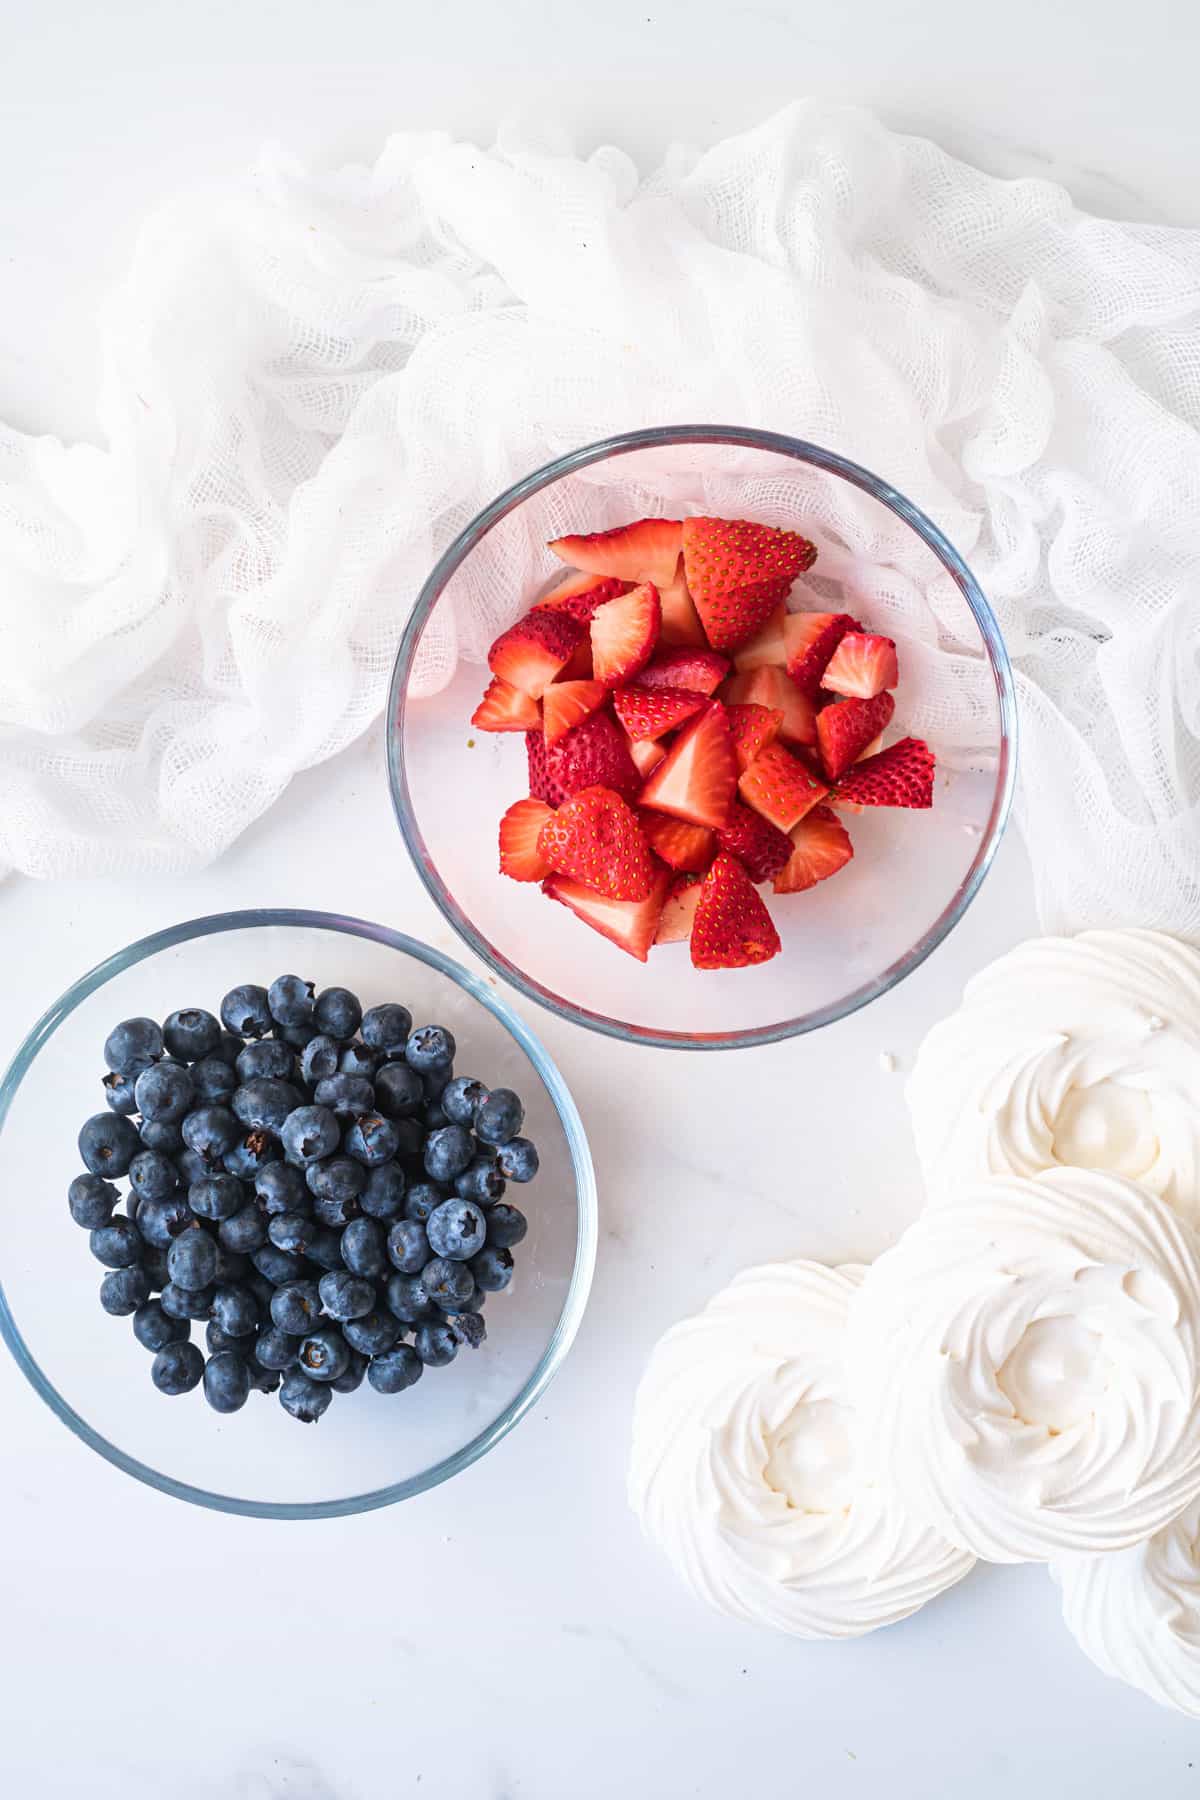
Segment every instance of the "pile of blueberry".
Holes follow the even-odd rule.
[[[278,1392],[285,1411],[305,1423],[319,1420],[333,1398],[368,1381],[379,1393],[397,1393],[485,1338],[485,1297],[508,1286],[527,1220],[503,1199],[507,1181],[528,1182],[539,1168],[536,1148],[522,1135],[523,1107],[515,1092],[453,1073],[454,1037],[444,1026],[413,1026],[410,1011],[396,1003],[363,1010],[354,993],[282,975],[268,987],[240,985],[224,997],[218,1018],[198,1007],[174,1012],[163,1024],[137,1017],[117,1025],[104,1044],[106,1111],[86,1121],[77,1140],[85,1169],[69,1186],[69,1209],[106,1269],[99,1296],[107,1313],[131,1317],[135,1336],[153,1355],[152,1382],[169,1396],[203,1385],[208,1403],[221,1414],[239,1410],[252,1390]],[[206,1321],[207,1359],[191,1340],[192,1321]],[[129,1178],[123,1211],[115,1180]]]

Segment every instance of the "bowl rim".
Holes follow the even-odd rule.
[[[846,1018],[897,986],[932,954],[964,916],[992,865],[1011,815],[1017,775],[1018,717],[1013,670],[997,619],[967,563],[933,521],[899,490],[858,463],[813,442],[755,428],[707,424],[684,424],[626,432],[579,447],[521,477],[475,516],[440,556],[419,592],[398,646],[389,688],[386,742],[389,788],[401,835],[417,873],[441,914],[480,960],[519,992],[560,1018],[624,1042],[659,1048],[708,1051],[755,1047],[784,1041]],[[549,484],[591,464],[642,449],[689,443],[720,444],[772,451],[841,477],[887,507],[922,539],[960,589],[980,632],[997,696],[1000,731],[996,785],[989,817],[974,858],[941,914],[907,951],[870,980],[833,1003],[773,1024],[727,1032],[693,1033],[640,1026],[581,1007],[535,980],[494,946],[463,911],[439,875],[417,821],[407,777],[403,746],[408,678],[424,628],[448,581],[477,544],[499,520]]]
[[[278,926],[323,930],[368,939],[408,956],[450,979],[502,1024],[525,1052],[549,1095],[567,1139],[575,1177],[577,1208],[576,1248],[570,1283],[555,1327],[532,1373],[496,1418],[467,1443],[417,1475],[354,1496],[315,1502],[266,1502],[215,1492],[176,1479],[128,1454],[88,1424],[50,1381],[25,1343],[0,1279],[0,1335],[33,1388],[62,1422],[108,1462],[154,1489],[211,1510],[269,1519],[306,1520],[344,1517],[386,1506],[429,1490],[470,1466],[507,1435],[538,1400],[562,1364],[578,1332],[590,1293],[597,1251],[598,1205],[594,1168],[581,1116],[560,1072],[539,1039],[490,985],[433,947],[388,927],[349,915],[302,909],[255,908],[201,916],[154,932],[117,951],[83,974],[47,1009],[23,1039],[0,1082],[0,1139],[14,1098],[29,1068],[63,1021],[105,982],[158,952],[191,940],[231,931]]]

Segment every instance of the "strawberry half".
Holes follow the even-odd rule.
[[[534,610],[548,609],[564,611],[587,627],[599,607],[611,599],[628,591],[633,583],[613,578],[598,578],[593,574],[586,572],[565,577],[537,603]]]
[[[550,774],[548,756],[543,734],[540,728],[526,733],[526,744],[528,764],[528,781],[530,796],[556,806],[568,797],[566,793]]]
[[[737,781],[737,768],[724,706],[711,700],[700,715],[685,727],[672,746],[664,762],[653,772],[641,793],[642,804],[694,824],[716,829],[726,824]]]
[[[659,586],[662,619],[660,641],[664,646],[682,646],[703,649],[707,647],[704,631],[684,577],[681,571],[670,583]]]
[[[628,740],[609,713],[604,710],[593,713],[556,743],[546,748],[547,782],[551,791],[539,795],[555,804],[555,791],[562,800],[589,786],[600,785],[611,789],[630,801],[637,800],[642,788],[642,778],[632,760]]]
[[[669,688],[650,688],[636,684],[617,689],[613,695],[614,710],[630,739],[655,739],[674,729],[699,712],[705,705],[705,697],[695,691]]]
[[[780,938],[762,899],[739,862],[726,853],[718,854],[701,886],[691,932],[691,958],[696,969],[724,969],[744,967],[764,962],[780,952]]]
[[[521,690],[499,679],[492,679],[471,719],[471,725],[488,732],[527,731],[536,729],[540,721],[538,702]]]
[[[692,595],[703,616],[703,604],[714,597],[746,586],[772,580],[784,580],[789,586],[796,576],[811,566],[816,556],[815,546],[800,534],[747,521],[700,517],[684,521],[682,535],[685,575]]]
[[[605,703],[608,691],[602,682],[593,680],[555,682],[548,687],[543,697],[542,719],[546,744],[552,745],[560,740],[570,730],[599,709]]]
[[[780,744],[776,743],[767,747],[738,780],[738,790],[746,803],[783,832],[788,832],[816,805],[827,797],[829,790],[803,763]]]
[[[675,871],[704,873],[710,865],[717,848],[715,834],[708,828],[691,824],[683,820],[649,810],[642,810],[639,815],[644,835],[656,855]]]
[[[649,739],[629,740],[629,754],[640,776],[644,779],[665,759],[667,752],[664,746],[657,742]]]
[[[866,806],[889,806],[922,809],[931,808],[933,800],[934,755],[923,741],[906,737],[887,749],[856,764],[843,776],[836,789],[835,800]]]
[[[733,651],[756,637],[773,617],[790,590],[791,582],[786,578],[760,581],[719,594],[709,594],[704,599],[697,598],[696,605],[710,646],[718,652]]]
[[[838,645],[822,677],[822,688],[848,697],[868,700],[897,685],[899,680],[898,663],[895,642],[889,638],[865,632],[847,632]]]
[[[640,902],[611,900],[564,876],[553,874],[543,882],[542,893],[567,907],[583,922],[639,961],[646,962],[659,922],[671,877],[668,870],[660,868],[654,871],[650,893]]]
[[[657,590],[653,584],[645,583],[610,601],[597,611],[590,626],[593,667],[596,678],[613,687],[629,681],[647,663],[657,644],[661,622],[661,609]]]
[[[655,946],[686,941],[690,938],[696,909],[700,895],[701,883],[698,874],[682,874],[675,877],[668,891],[655,938]]]
[[[741,672],[765,666],[784,667],[787,661],[785,634],[788,615],[786,607],[781,604],[774,608],[756,634],[737,649],[734,656],[735,667]]]
[[[752,702],[726,705],[726,710],[739,772],[745,770],[768,744],[776,740],[784,719],[783,711]]]
[[[499,832],[500,871],[514,880],[528,882],[542,880],[551,873],[551,865],[540,849],[538,841],[543,826],[554,817],[553,809],[535,797],[518,801],[507,810],[500,821]]]
[[[550,542],[549,547],[563,561],[595,574],[637,582],[651,582],[658,586],[668,585],[674,579],[681,551],[682,527],[680,521],[661,519],[642,519],[614,529],[586,535],[566,536]]]
[[[537,845],[550,871],[566,876],[611,899],[637,901],[645,899],[651,889],[653,872],[649,849],[634,812],[620,796],[605,787],[590,787],[576,794],[544,822]]]
[[[722,697],[729,704],[751,704],[782,713],[778,734],[786,743],[808,747],[817,742],[815,710],[812,703],[780,667],[762,666],[748,672],[739,672],[728,681],[722,691]]]
[[[792,852],[787,863],[774,878],[773,889],[778,895],[807,890],[836,873],[853,858],[853,848],[848,833],[834,812],[826,806],[818,806],[796,825],[790,833]]]
[[[677,688],[698,692],[710,698],[729,671],[729,660],[711,651],[680,648],[661,651],[640,673],[640,686]]]
[[[884,692],[870,699],[851,699],[839,704],[825,706],[816,717],[817,739],[825,772],[831,781],[835,780],[856,761],[887,726],[896,710],[892,694]]]
[[[744,867],[752,882],[761,883],[768,881],[784,867],[792,853],[792,842],[788,835],[762,816],[736,800],[731,809],[728,822],[716,835],[721,850],[735,857]]]
[[[493,675],[537,699],[562,670],[585,635],[583,627],[566,613],[549,610],[535,611],[520,620],[496,640],[489,653],[488,663]]]
[[[808,698],[816,700],[825,671],[838,645],[847,632],[859,630],[857,622],[847,614],[815,613],[794,613],[787,616],[784,627],[787,673]]]

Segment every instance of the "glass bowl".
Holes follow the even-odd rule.
[[[501,977],[563,1018],[626,1041],[703,1050],[762,1044],[816,1029],[866,1005],[912,972],[964,915],[995,856],[1011,806],[1016,764],[1016,705],[1010,664],[992,612],[964,560],[927,516],[879,476],[819,446],[767,432],[698,425],[635,432],[574,451],[512,486],[478,516],[441,557],[421,591],[398,650],[389,700],[387,751],[393,802],[404,841],[431,895],[456,931]],[[801,895],[768,899],[784,948],[762,967],[718,973],[693,971],[684,945],[659,949],[642,965],[580,924],[568,911],[496,872],[496,824],[509,804],[529,790],[520,734],[475,733],[468,723],[485,682],[487,647],[564,569],[544,546],[560,533],[597,531],[643,515],[678,517],[700,512],[798,528],[818,544],[818,560],[792,597],[810,610],[847,610],[897,641],[902,674],[890,740],[907,732],[927,739],[940,759],[935,806],[925,814],[874,808],[849,821],[856,857],[844,874]]]
[[[126,1472],[167,1493],[215,1509],[276,1519],[338,1516],[390,1504],[448,1479],[484,1454],[528,1411],[561,1364],[578,1330],[591,1282],[596,1249],[596,1193],[591,1159],[580,1117],[560,1075],[535,1037],[490,986],[435,950],[383,926],[314,912],[261,910],[213,916],[177,925],[125,948],[75,982],[29,1033],[0,1085],[0,1182],[8,1198],[0,1241],[0,1332],[38,1393],[82,1440]],[[365,1004],[399,999],[422,1021],[449,1024],[459,1042],[458,1070],[519,1091],[527,1107],[526,1131],[538,1144],[542,1168],[532,1184],[513,1192],[530,1222],[509,1290],[489,1297],[486,1342],[397,1396],[380,1396],[367,1384],[334,1402],[317,1426],[304,1426],[284,1413],[276,1397],[256,1394],[232,1417],[214,1414],[199,1391],[168,1399],[150,1385],[150,1353],[136,1342],[128,1319],[105,1315],[96,1299],[102,1271],[67,1209],[66,1187],[81,1167],[74,1138],[85,1117],[103,1111],[101,1046],[114,1023],[137,1014],[158,1018],[191,1003],[216,1011],[223,994],[241,981],[268,982],[288,970],[322,985],[349,985]]]

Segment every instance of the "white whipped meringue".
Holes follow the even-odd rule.
[[[745,1270],[700,1313],[668,1331],[652,1354],[635,1403],[628,1496],[646,1532],[700,1597],[726,1613],[806,1638],[849,1638],[900,1620],[964,1576],[974,1561],[934,1530],[915,1523],[873,1479],[846,1395],[842,1356],[847,1309],[864,1271],[799,1261]]]
[[[1120,1549],[1154,1533],[1200,1495],[1200,1236],[1158,1198],[1124,1179],[1094,1170],[1057,1169],[1035,1180],[998,1176],[965,1185],[958,1197],[928,1211],[873,1265],[851,1307],[847,1352],[852,1397],[866,1431],[908,1510],[975,1555],[1004,1563]]]
[[[1060,1587],[1066,1624],[1087,1656],[1104,1672],[1134,1686],[1160,1703],[1200,1718],[1200,1504],[1195,1502],[1170,1524],[1139,1545],[1110,1556],[1065,1559],[1050,1568]]]
[[[1197,1223],[1200,1215],[1200,952],[1167,935],[1140,929],[1032,939],[987,967],[968,984],[960,1010],[933,1028],[921,1047],[906,1091],[931,1205],[951,1196],[963,1181],[982,1173],[1034,1175],[1059,1165],[1104,1169],[1137,1181]]]

